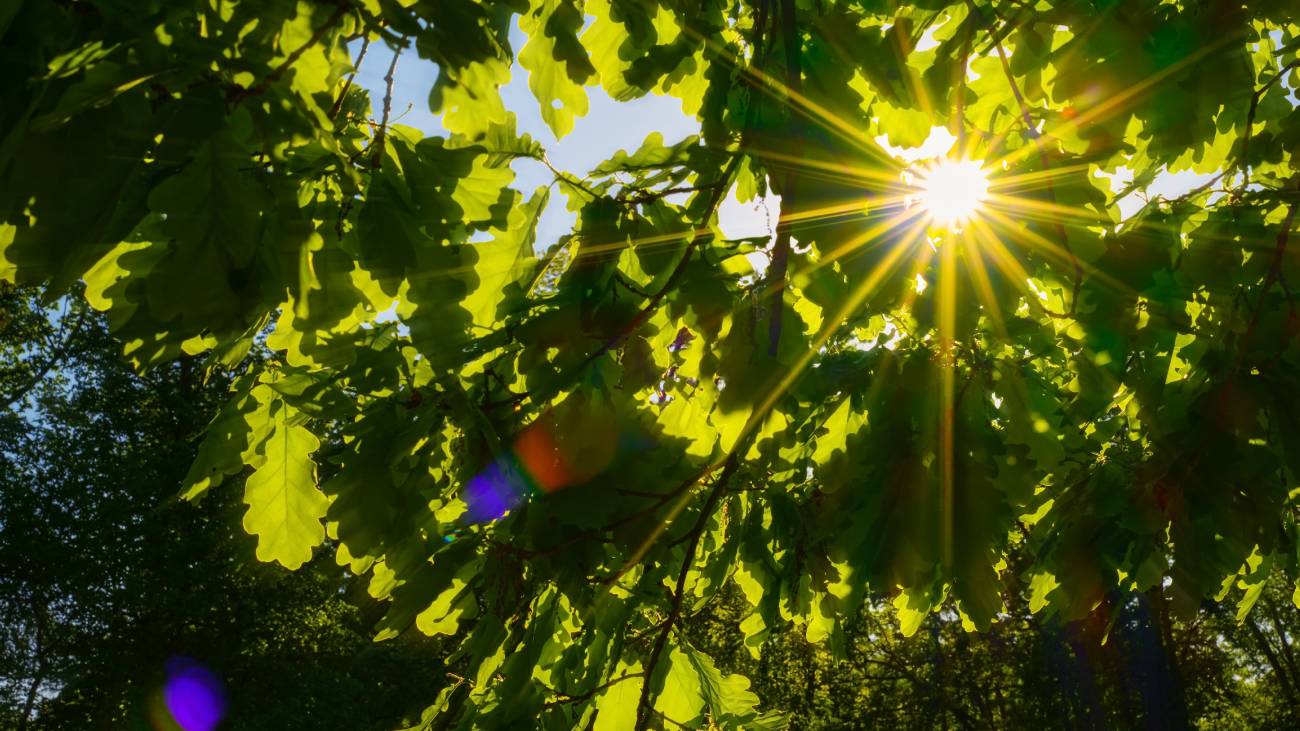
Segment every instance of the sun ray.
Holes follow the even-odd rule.
[[[1113,114],[1119,113],[1121,108],[1135,97],[1150,90],[1165,80],[1220,49],[1229,43],[1239,39],[1232,34],[1225,34],[1216,41],[1208,43],[1169,66],[1116,93],[1104,101],[1081,112],[1073,118],[1062,122],[1062,129],[1078,131],[1091,122],[1104,119]],[[1038,152],[1050,138],[1044,133],[1034,140],[1006,156],[1004,160],[1010,164],[1015,164]]]
[[[940,433],[939,457],[941,492],[940,512],[941,516],[941,557],[943,566],[951,566],[953,556],[954,416],[956,289],[956,239],[964,234],[949,231],[940,245],[940,267],[937,300],[939,339],[940,398],[941,416],[939,425]]]
[[[979,244],[975,239],[975,234],[979,229],[972,226],[970,235],[962,237],[963,251],[974,292],[985,308],[996,335],[1004,342],[1009,342],[1010,338],[996,299]]]
[[[1091,166],[1087,164],[1075,164],[1050,168],[1046,170],[1036,170],[1025,172],[999,174],[997,178],[998,190],[1007,193],[1046,189],[1059,179],[1080,173],[1086,173],[1090,170]],[[999,167],[995,165],[990,167]]]
[[[901,211],[878,223],[874,226],[861,232],[848,241],[822,256],[814,263],[802,271],[806,273],[814,271],[823,266],[828,266],[837,261],[847,261],[854,253],[861,253],[868,250],[864,245],[873,239],[880,238],[888,231],[899,227],[908,223],[909,219],[920,218],[923,212],[917,206]]]
[[[1017,222],[994,210],[989,210],[986,217],[990,222],[999,224],[1011,237],[1030,248],[1048,254],[1057,266],[1070,267],[1072,264],[1068,254],[1062,247],[1039,234],[1022,226]],[[1133,293],[1132,288],[1088,262],[1080,259],[1079,264],[1086,275],[1120,291]]]
[[[887,165],[875,168],[801,157],[778,151],[750,147],[751,152],[756,156],[779,163],[771,167],[782,169],[793,169],[818,171],[824,174],[823,179],[834,182],[856,183],[871,182],[879,182],[886,186],[896,186],[899,181],[897,172],[900,166],[892,157]]]
[[[885,258],[881,260],[854,290],[832,317],[827,319],[821,331],[809,346],[808,350],[788,369],[775,387],[753,412],[750,421],[741,432],[742,436],[760,425],[769,410],[801,374],[852,313],[863,305],[870,296],[876,292],[880,285],[896,268],[899,263],[918,241],[923,239],[924,226],[922,222],[918,222],[905,231],[898,242]]]
[[[1112,225],[1114,221],[1108,217],[1085,208],[1068,206],[1053,202],[996,193],[990,193],[987,202],[989,206],[1013,211],[1021,214],[1030,213],[1043,216],[1043,220],[1054,222],[1100,224]]]

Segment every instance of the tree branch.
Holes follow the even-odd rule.
[[[543,709],[546,709],[565,704],[587,700],[596,694],[612,686],[629,679],[639,678],[644,676],[645,672],[634,672],[625,674],[607,682],[597,686],[589,691],[575,695],[571,695],[558,691],[551,691],[560,697],[558,700],[550,701],[543,705]]]
[[[556,180],[570,185],[586,194],[594,200],[602,196],[581,181],[556,168],[550,161],[547,155],[543,153],[539,156],[532,157],[542,163],[552,174]]]
[[[769,356],[775,358],[778,353],[782,327],[783,298],[788,270],[788,261],[791,244],[791,227],[797,198],[798,176],[791,168],[784,177],[782,189],[782,203],[772,255],[766,278],[768,292],[769,326]],[[781,22],[786,60],[787,111],[788,117],[787,128],[793,156],[797,159],[801,156],[802,138],[797,125],[792,100],[802,97],[801,41],[798,30],[795,0],[778,0],[781,4]]]
[[[1263,95],[1288,72],[1300,65],[1300,57],[1289,62],[1275,75],[1271,78],[1260,88],[1254,92],[1249,107],[1243,139],[1241,157],[1237,162],[1243,172],[1243,189],[1249,184],[1250,173],[1249,148],[1253,133],[1253,126],[1257,112],[1258,104]]]
[[[728,164],[719,180],[712,186],[712,192],[706,205],[704,214],[681,258],[670,274],[663,287],[654,293],[639,312],[595,351],[581,362],[576,370],[581,371],[601,356],[613,349],[624,339],[642,326],[653,314],[666,295],[675,288],[685,272],[686,267],[694,252],[711,235],[710,224],[740,160],[741,156],[738,152]]]
[[[738,468],[740,462],[733,451],[712,489],[690,534],[690,538],[676,582],[669,613],[662,626],[653,646],[644,671],[645,678],[637,708],[636,731],[648,730],[652,713],[651,688],[655,672],[673,628],[680,617],[685,595],[685,584],[693,564],[696,551],[709,519],[724,493],[727,482]]]
[[[1266,296],[1273,285],[1281,279],[1283,262],[1288,243],[1290,230],[1292,229],[1300,204],[1293,204],[1289,209],[1276,238],[1276,242],[1270,267],[1261,290],[1260,298],[1253,311],[1251,319],[1241,341],[1243,349],[1248,344],[1256,329]]]
[[[79,333],[86,318],[86,306],[83,305],[72,328],[38,371],[33,374],[26,384],[20,387],[6,397],[0,409],[8,409],[20,399],[24,397],[44,379],[54,367],[66,356],[69,346]]]
[[[316,45],[342,18],[350,8],[350,3],[346,0],[342,0],[337,6],[334,12],[312,35],[303,45],[291,52],[281,64],[259,82],[253,86],[235,93],[232,97],[232,102],[237,103],[266,91],[274,83],[310,48]]]
[[[689,193],[712,189],[720,185],[722,180],[714,183],[695,186],[687,186],[675,187],[659,190],[637,190],[629,194],[620,195],[619,200],[628,204],[642,204],[657,201],[674,194]]]
[[[394,73],[402,48],[397,46],[394,50],[393,56],[384,79],[386,83],[386,90],[383,105],[381,122],[375,137],[374,146],[371,156],[371,168],[380,168],[385,145],[386,133],[391,111],[391,106],[394,82]]]
[[[1014,77],[1000,39],[994,43],[1005,76],[1016,100],[1027,133],[1032,139],[1039,157],[1041,170],[1046,174],[1044,180],[1045,188],[1052,203],[1058,204],[1053,182],[1049,173],[1050,166],[1041,136],[1034,123],[1027,103]],[[1058,238],[1073,270],[1073,285],[1071,299],[1068,311],[1064,313],[1055,313],[1042,306],[1043,311],[1050,316],[1060,318],[1072,318],[1076,312],[1083,275],[1082,266],[1070,245],[1064,224],[1058,220],[1054,224]],[[965,0],[972,15],[982,17],[979,10],[972,0]],[[992,27],[986,26],[992,33]]]
[[[330,110],[329,115],[331,120],[335,119],[340,111],[343,102],[352,85],[357,74],[366,56],[370,43],[370,39],[367,35],[364,39],[356,60],[353,64],[353,70],[347,78],[343,87],[340,91]]]

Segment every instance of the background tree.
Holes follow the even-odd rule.
[[[1298,33],[1291,0],[896,2],[789,0],[462,0],[299,3],[159,1],[140,9],[99,2],[9,3],[0,20],[0,278],[43,287],[55,299],[78,281],[140,368],[190,356],[239,373],[184,482],[183,496],[194,500],[245,471],[243,527],[257,538],[257,558],[299,568],[325,543],[386,607],[379,638],[417,630],[450,638],[467,672],[425,712],[425,726],[775,727],[742,676],[726,674],[679,630],[732,581],[748,603],[747,638],[798,619],[809,641],[840,643],[859,608],[885,594],[907,636],[946,612],[983,631],[1017,601],[1072,623],[1115,596],[1143,595],[1167,655],[1177,617],[1231,597],[1248,613],[1274,570],[1296,579],[1300,382],[1295,251]],[[655,134],[586,173],[555,169],[536,140],[518,133],[498,91],[517,63],[555,135],[568,134],[597,82],[615,100],[668,93],[700,121],[701,134],[669,145]],[[396,123],[390,90],[375,102],[350,79],[349,41],[390,47],[389,89],[399,54],[419,54],[440,69],[428,100],[450,134],[431,138]],[[781,195],[772,240],[725,241],[714,225],[722,199]],[[1213,175],[1202,187],[1122,217],[1119,201],[1173,170]],[[937,124],[955,140],[945,162],[911,167],[879,145],[917,146]],[[983,207],[940,208],[939,180],[987,176]],[[577,213],[572,234],[535,243],[536,218],[554,204]],[[512,163],[544,165],[555,181],[533,192],[514,190]],[[1133,184],[1115,189],[1099,173],[1133,172]],[[242,365],[262,339],[275,356]]]
[[[67,308],[42,306],[32,291],[5,287],[0,305],[9,325],[0,329],[0,347],[14,368],[0,374],[5,385],[20,384],[13,406],[0,413],[0,613],[4,633],[0,664],[0,691],[7,729],[147,728],[159,709],[166,661],[178,655],[199,660],[224,680],[229,703],[226,727],[254,729],[392,729],[406,712],[431,699],[443,681],[438,644],[409,638],[386,646],[370,642],[376,605],[325,556],[295,574],[255,562],[252,541],[237,527],[240,505],[231,495],[216,494],[196,507],[174,499],[178,486],[194,457],[193,439],[219,406],[230,378],[218,370],[204,376],[190,359],[137,375],[122,361],[100,315],[70,299]]]

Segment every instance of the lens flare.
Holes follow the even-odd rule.
[[[987,175],[977,161],[944,159],[923,174],[918,198],[920,203],[929,214],[933,222],[944,227],[959,226],[976,214],[987,197],[989,185]]]
[[[166,716],[183,731],[210,731],[216,729],[224,715],[226,704],[223,684],[219,678],[196,660],[183,657],[173,657],[166,664],[164,682],[161,695]],[[171,728],[171,724],[160,724],[155,717],[155,726],[159,728]]]
[[[607,468],[618,455],[641,447],[632,432],[607,413],[594,410],[590,413],[569,414],[563,417],[548,412],[526,428],[516,439],[508,450],[499,455],[466,484],[463,497],[467,507],[465,518],[471,524],[484,523],[498,519],[530,499],[588,481]]]

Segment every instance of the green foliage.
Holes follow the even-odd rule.
[[[244,371],[201,445],[184,493],[194,498],[250,466],[245,519],[264,559],[303,565],[326,536],[388,609],[381,637],[416,628],[450,636],[475,677],[448,688],[424,719],[446,727],[715,725],[732,729],[767,724],[741,680],[724,674],[676,629],[733,581],[745,594],[747,647],[787,621],[832,644],[867,597],[887,594],[907,632],[944,607],[983,630],[1023,591],[1036,611],[1068,621],[1089,615],[1109,593],[1157,592],[1188,615],[1207,599],[1240,599],[1244,619],[1271,570],[1300,578],[1296,505],[1300,476],[1300,327],[1291,283],[1300,281],[1295,242],[1300,114],[1290,97],[1300,66],[1293,2],[882,2],[590,0],[287,3],[175,1],[135,8],[95,2],[19,4],[0,20],[0,279],[46,286],[54,299],[79,280],[142,369],[186,355]],[[558,241],[534,241],[536,221],[560,197],[514,191],[510,161],[549,165],[540,144],[518,134],[498,92],[516,58],[507,36],[514,21],[528,38],[516,57],[552,131],[566,135],[596,82],[617,99],[671,93],[700,121],[702,135],[668,146],[656,135],[585,174],[551,169],[577,225]],[[905,165],[874,142],[919,143],[938,124],[958,138],[952,154],[986,161],[994,198],[962,231],[929,232],[906,203]],[[424,138],[349,80],[348,38],[419,54],[440,67],[429,101],[454,135]],[[783,196],[774,242],[726,241],[716,231],[717,207],[733,188],[746,199],[769,189]],[[1123,221],[1118,201],[1182,169],[1216,174],[1209,184],[1171,200],[1156,196]],[[761,247],[773,263],[761,276],[740,262]],[[1101,175],[1132,170],[1133,185],[1115,191]],[[273,358],[248,361],[263,334]]]
[[[749,610],[746,600],[736,592],[727,593],[688,623],[686,633],[723,667],[748,675],[762,701],[787,713],[792,726],[805,729],[878,728],[1093,728],[1126,729],[1175,728],[1236,729],[1289,727],[1295,724],[1291,639],[1300,617],[1287,603],[1286,581],[1272,580],[1261,600],[1263,611],[1252,614],[1249,624],[1238,624],[1228,603],[1210,603],[1188,620],[1163,616],[1162,604],[1152,595],[1111,596],[1086,620],[1065,623],[1036,614],[1023,603],[1010,605],[1005,616],[985,632],[967,632],[955,611],[927,614],[915,635],[903,636],[887,602],[877,597],[843,619],[843,638],[835,643],[809,642],[797,627],[772,633],[763,643],[761,657],[752,657],[735,622]]]

